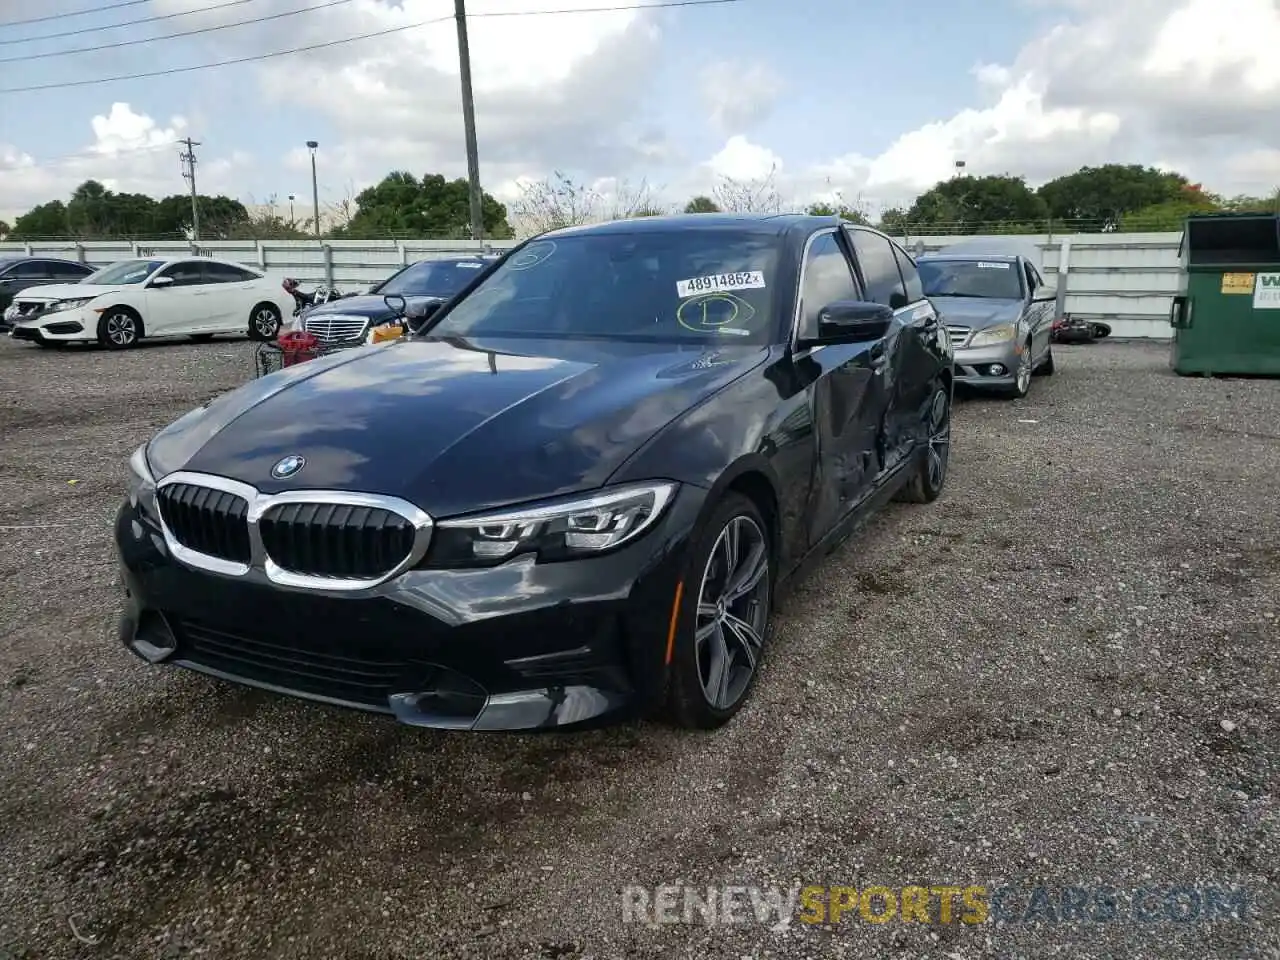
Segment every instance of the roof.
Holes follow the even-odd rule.
[[[840,224],[840,218],[798,214],[696,213],[649,217],[641,217],[561,228],[541,235],[545,237],[559,237],[579,235],[653,232],[676,229],[681,230],[708,230],[737,229],[773,235],[783,235],[795,230],[812,229]]]
[[[915,259],[961,259],[1012,260],[1019,257],[1029,261],[1037,268],[1042,268],[1043,253],[1036,244],[1020,239],[1009,237],[986,237],[962,240],[936,251],[924,254]]]

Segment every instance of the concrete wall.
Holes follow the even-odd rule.
[[[1111,234],[1019,236],[1007,238],[1033,242],[1042,249],[1045,278],[1066,290],[1065,313],[1111,322],[1116,337],[1169,338],[1168,313],[1179,282],[1179,233]],[[293,276],[307,285],[329,281],[344,290],[360,289],[383,279],[406,263],[435,256],[480,252],[480,245],[464,241],[326,241],[266,241],[202,242],[197,252],[255,265],[277,277]],[[75,243],[66,242],[0,243],[0,253],[24,252],[71,258],[101,266],[134,256],[176,256],[192,253],[192,246],[182,241]],[[933,251],[970,238],[950,236],[899,237],[910,252]],[[490,246],[496,251],[512,246],[512,241],[495,241]]]

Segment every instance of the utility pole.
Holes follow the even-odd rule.
[[[202,144],[193,140],[189,137],[178,142],[186,147],[186,151],[179,155],[184,165],[183,176],[190,181],[192,212],[192,242],[197,242],[200,237],[200,227],[197,188],[195,170],[197,162],[194,148]]]
[[[482,197],[479,171],[478,150],[475,123],[475,115],[465,7],[465,0],[455,0],[455,17],[457,28],[465,139],[470,190],[470,215],[472,239],[479,242],[485,237],[482,216]]]

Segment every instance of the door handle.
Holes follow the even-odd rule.
[[[883,373],[888,364],[888,356],[886,351],[880,349],[872,352],[870,364],[874,373],[877,375]]]

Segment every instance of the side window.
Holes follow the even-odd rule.
[[[908,303],[914,303],[925,298],[922,281],[915,263],[903,249],[896,244],[892,244],[894,253],[904,285],[905,293]]]
[[[849,235],[861,269],[868,300],[886,305],[895,310],[905,306],[909,303],[891,242],[885,237],[863,230],[850,230]]]
[[[257,279],[256,275],[245,269],[228,264],[213,262],[204,263],[205,283],[239,283]]]
[[[190,286],[204,283],[203,266],[199,261],[188,261],[171,265],[156,275],[173,279],[173,286]]]
[[[1039,277],[1033,265],[1029,262],[1024,260],[1023,263],[1027,291],[1028,295],[1034,295],[1037,289],[1040,285]]]
[[[49,279],[50,275],[44,261],[31,260],[20,263],[6,275],[19,279]]]
[[[816,337],[818,332],[818,317],[823,308],[836,301],[861,299],[851,267],[833,232],[819,235],[810,246],[805,262],[801,295],[801,314],[798,335],[801,339]]]
[[[65,261],[54,261],[49,263],[51,276],[61,279],[79,279],[95,272],[92,268],[86,265]]]

